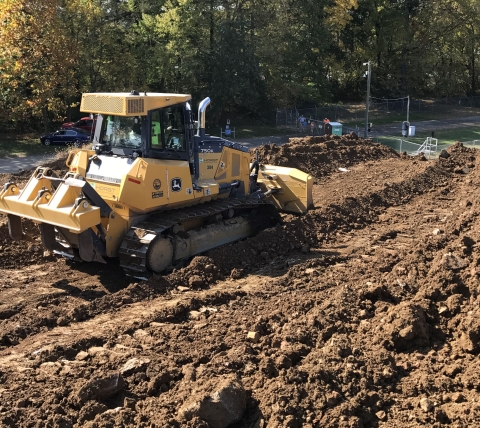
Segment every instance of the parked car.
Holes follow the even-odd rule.
[[[75,128],[69,129],[63,129],[47,134],[41,136],[40,139],[41,143],[47,146],[55,144],[61,144],[66,145],[71,144],[79,147],[90,142],[90,132],[83,129]]]
[[[89,117],[84,117],[82,118],[76,122],[71,122],[63,123],[61,127],[63,129],[78,128],[86,130],[91,133],[95,126],[96,120]]]

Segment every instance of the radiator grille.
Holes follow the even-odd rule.
[[[138,99],[128,99],[127,109],[127,113],[143,113],[144,111],[144,100],[145,99],[142,98]]]
[[[99,96],[93,96],[83,97],[81,109],[83,111],[90,112],[94,113],[97,112],[117,114],[123,114],[123,98],[97,95]]]

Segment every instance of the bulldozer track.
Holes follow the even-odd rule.
[[[147,268],[146,263],[147,251],[152,240],[151,234],[158,235],[165,232],[176,224],[180,224],[185,221],[206,218],[226,211],[232,209],[253,209],[260,206],[273,205],[272,201],[264,200],[217,199],[217,200],[197,205],[190,207],[153,214],[140,223],[130,228],[125,237],[119,249],[119,254],[120,264],[127,275],[139,278],[147,278],[152,274]],[[149,240],[145,240],[144,237],[150,234]]]

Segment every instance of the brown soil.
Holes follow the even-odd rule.
[[[314,138],[296,139],[281,147],[270,145],[258,149],[261,161],[299,167],[315,176],[314,197],[315,208],[303,216],[284,215],[282,223],[250,239],[209,252],[169,275],[140,282],[126,278],[117,264],[77,264],[43,254],[35,225],[25,221],[28,240],[16,243],[9,240],[5,217],[0,217],[0,424],[6,427],[360,427],[480,427],[480,296],[480,197],[476,190],[480,183],[480,170],[476,168],[476,151],[458,144],[449,148],[449,157],[430,160],[401,156],[387,148],[351,136],[335,139]],[[0,182],[25,182],[30,174],[0,176]]]

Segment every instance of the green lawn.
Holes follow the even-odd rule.
[[[467,127],[465,128],[447,129],[435,131],[434,137],[438,140],[438,144],[452,144],[456,141],[465,142],[470,142],[474,140],[480,140],[480,127]],[[416,133],[415,137],[381,137],[386,139],[395,140],[402,138],[409,141],[414,143],[421,144],[425,141],[426,138],[431,136],[431,131],[420,132]]]
[[[53,154],[65,148],[61,146],[45,146],[41,144],[38,137],[26,136],[21,136],[17,137],[0,137],[0,158],[11,157],[21,157],[34,155]]]

